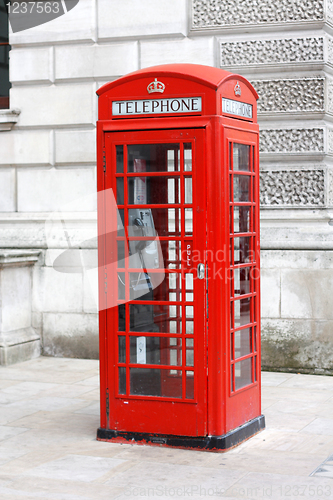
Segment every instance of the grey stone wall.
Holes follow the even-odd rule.
[[[183,62],[212,65],[242,74],[252,82],[260,96],[258,106],[261,135],[260,139],[263,271],[262,277],[263,365],[269,368],[328,372],[332,370],[333,334],[330,315],[330,298],[333,294],[330,253],[333,249],[333,124],[333,2],[321,0],[278,0],[274,2],[250,0],[144,0],[131,2],[131,16],[128,11],[129,2],[114,0],[80,0],[79,5],[65,15],[45,25],[10,35],[11,107],[21,111],[12,130],[0,134],[0,245],[5,248],[35,248],[43,250],[38,265],[34,266],[32,295],[33,325],[42,335],[44,353],[52,355],[96,357],[98,349],[97,307],[86,276],[81,274],[57,273],[52,266],[54,260],[66,247],[65,242],[47,240],[45,222],[53,212],[65,211],[76,242],[85,241],[96,232],[95,167],[95,123],[97,116],[96,89],[106,82],[137,69],[157,64]]]

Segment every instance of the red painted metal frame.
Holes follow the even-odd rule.
[[[259,130],[256,121],[256,103],[257,95],[253,88],[243,77],[220,70],[191,65],[168,65],[139,71],[108,84],[99,90],[99,118],[97,130],[98,191],[112,185],[112,155],[104,141],[108,133],[121,132],[132,142],[131,135],[139,137],[142,130],[142,141],[150,144],[151,131],[160,131],[161,142],[177,141],[173,136],[190,130],[194,138],[197,128],[203,136],[198,142],[201,165],[197,165],[203,178],[198,177],[199,187],[205,191],[206,206],[199,209],[205,229],[205,254],[207,270],[207,300],[204,299],[205,313],[204,337],[207,341],[207,351],[202,351],[204,367],[207,353],[207,369],[201,371],[199,383],[207,397],[207,409],[200,416],[205,423],[205,436],[224,436],[230,431],[260,416],[260,310],[259,279],[255,279],[255,310],[257,329],[257,351],[256,378],[251,384],[236,391],[232,390],[230,372],[235,360],[231,360],[230,319],[230,305],[231,301],[229,273],[231,265],[229,247],[230,229],[229,174],[229,143],[248,144],[254,150],[253,193],[255,199],[251,205],[256,207],[251,229],[256,234],[255,263],[251,264],[259,270],[259,159],[258,144]],[[203,104],[201,115],[127,117],[115,118],[111,115],[111,99],[147,99],[146,87],[154,77],[159,77],[166,85],[165,97],[201,96]],[[109,419],[117,399],[114,393],[115,341],[113,335],[114,310],[100,310],[101,415],[101,429],[115,429],[115,422]],[[127,425],[118,424],[123,431],[188,436],[194,435],[193,426],[177,420],[176,428],[166,426],[167,414],[157,426],[155,416],[170,405],[181,408],[182,404],[190,406],[189,402],[173,401],[161,401],[157,398],[137,397],[132,399],[141,403],[135,409],[137,418],[143,410],[151,414],[151,426],[134,417],[131,426],[123,413]],[[249,103],[253,106],[253,120],[241,119],[222,114],[222,96],[236,100],[234,89],[237,82],[242,86],[241,101]],[[103,235],[108,225],[104,196],[99,199],[98,215],[99,231],[100,301],[105,305],[104,270],[106,255],[106,239]],[[106,159],[106,173],[103,169],[103,154]]]

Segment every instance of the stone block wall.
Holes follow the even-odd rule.
[[[333,103],[333,3],[325,0],[279,0],[275,2],[247,0],[141,0],[80,0],[79,4],[68,13],[46,24],[10,35],[11,108],[20,110],[16,124],[10,132],[0,133],[0,236],[3,248],[36,248],[44,251],[33,272],[33,320],[42,333],[44,354],[97,358],[98,345],[97,308],[85,275],[81,273],[59,273],[52,266],[54,259],[69,247],[66,241],[50,241],[46,239],[45,222],[53,211],[64,211],[77,246],[96,233],[96,209],[95,122],[97,118],[97,99],[95,92],[101,85],[131,71],[157,64],[183,62],[216,66],[245,75],[259,92],[262,226],[263,270],[263,365],[269,368],[333,371],[327,350],[333,348],[333,332],[323,311],[330,306],[325,297],[333,295],[329,276],[329,262],[324,256],[333,250],[333,179]],[[315,355],[310,342],[314,334],[323,355]],[[310,283],[317,282],[318,304],[313,302],[314,289]],[[294,350],[292,342],[296,342],[298,351]],[[86,247],[92,254],[97,250]]]

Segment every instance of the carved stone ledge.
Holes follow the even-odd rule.
[[[263,80],[251,82],[259,95],[258,108],[258,113],[267,112],[273,113],[276,112],[323,112],[325,108],[325,78],[320,77],[316,78],[308,78],[287,80]]]
[[[293,170],[281,170],[277,171],[273,170],[260,172],[260,203],[264,206],[285,206],[302,207],[315,206],[320,207],[325,205],[325,173],[323,169],[313,170],[305,170],[295,169]]]
[[[260,131],[260,152],[265,153],[313,153],[324,153],[324,128],[313,128],[311,129],[268,129]]]
[[[236,42],[220,42],[220,62],[222,68],[244,65],[245,66],[275,64],[285,64],[324,62],[324,37],[309,37],[301,38],[294,38],[266,40],[251,40]],[[333,61],[333,53],[331,59]],[[332,44],[331,38],[330,43]]]
[[[273,3],[269,0],[262,0],[260,3],[255,0],[192,0],[192,28],[201,28],[222,27],[239,25],[243,26],[276,23],[285,23],[313,21],[324,21],[325,17],[324,0],[313,0],[309,2],[306,0],[277,0]],[[332,0],[329,0],[327,8],[328,16],[331,16],[332,8]]]
[[[18,117],[20,113],[20,110],[14,109],[11,110],[7,109],[4,110],[0,109],[0,132],[3,131],[10,131],[17,122],[18,121]]]

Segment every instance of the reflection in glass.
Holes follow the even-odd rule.
[[[251,170],[250,161],[250,146],[248,145],[234,143],[233,146],[233,168],[234,170],[245,171],[249,171]]]
[[[194,399],[194,373],[195,372],[187,370],[189,371],[186,371],[186,399]]]
[[[233,192],[233,196],[234,202],[242,202],[251,201],[250,193],[251,177],[247,175],[234,175]]]
[[[165,397],[182,398],[182,382],[181,371],[172,370],[141,368],[130,368],[130,394],[135,395],[156,396]],[[169,375],[171,371],[174,375]],[[172,384],[171,381],[171,376],[172,378]]]
[[[234,301],[234,328],[236,328],[242,325],[245,325],[251,323],[250,312],[251,297],[245,299],[241,299]]]
[[[252,383],[252,375],[251,358],[248,359],[235,363],[234,368],[235,366],[235,390],[237,390],[248,385]]]

